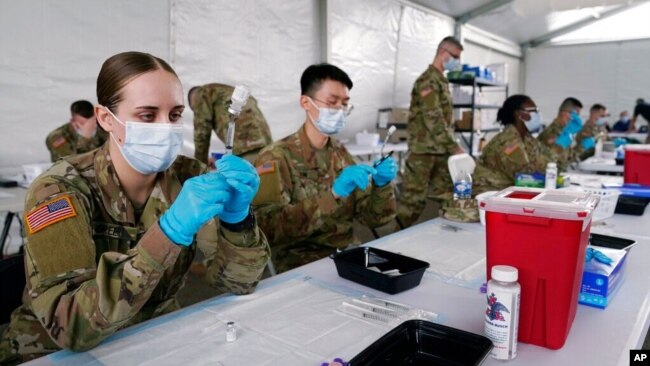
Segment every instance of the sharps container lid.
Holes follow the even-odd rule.
[[[508,282],[514,282],[518,280],[518,272],[517,268],[511,266],[503,265],[496,265],[492,267],[491,273],[491,277],[497,281]]]

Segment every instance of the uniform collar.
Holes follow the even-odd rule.
[[[302,148],[301,148],[304,161],[308,162],[311,164],[315,163],[315,154],[317,150],[312,146],[306,132],[306,128],[305,124],[310,122],[305,122],[297,133],[297,137]],[[330,135],[326,144],[321,150],[327,150],[336,149],[340,148],[340,142]]]
[[[124,192],[116,173],[108,149],[109,142],[98,149],[94,159],[94,166],[95,176],[105,210],[115,221],[135,225],[135,217],[133,205]],[[143,211],[140,221],[153,218],[155,220],[168,208],[180,191],[181,185],[172,168],[158,174],[152,191]],[[154,222],[144,222],[147,228]]]

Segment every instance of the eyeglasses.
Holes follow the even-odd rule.
[[[537,108],[520,108],[522,109],[518,109],[527,113],[538,113],[541,111]]]
[[[311,97],[309,98],[313,100],[317,101],[326,105],[328,109],[332,109],[338,111],[338,110],[342,110],[346,116],[350,115],[354,107],[351,103],[344,105],[337,106],[335,103],[331,103],[326,101],[324,101]]]
[[[448,49],[446,47],[442,47],[442,49],[449,53],[453,58],[458,59],[460,58],[460,54],[457,55],[453,53]]]

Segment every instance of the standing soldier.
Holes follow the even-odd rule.
[[[398,219],[402,226],[407,227],[411,225],[417,220],[424,208],[427,196],[432,195],[444,200],[451,199],[452,181],[448,169],[447,161],[450,155],[462,152],[453,135],[452,116],[452,99],[449,91],[448,82],[442,71],[457,69],[460,64],[459,59],[463,48],[459,41],[452,37],[446,37],[440,42],[433,62],[425,72],[416,80],[412,92],[408,126],[408,141],[409,155],[407,159],[403,180],[403,192],[398,213]]]
[[[83,100],[73,102],[70,107],[71,115],[69,122],[61,126],[49,133],[46,139],[46,145],[50,153],[52,163],[60,158],[68,155],[84,153],[92,150],[104,144],[108,135],[101,128],[97,128],[97,123],[94,114],[94,107],[89,101]]]
[[[396,205],[393,188],[391,184],[397,173],[397,165],[391,157],[379,162],[375,162],[376,166],[357,164],[345,148],[333,136],[345,126],[345,118],[352,109],[349,99],[349,91],[353,85],[347,74],[336,66],[326,64],[310,65],[302,75],[300,104],[306,113],[305,122],[299,131],[273,144],[262,151],[256,162],[257,169],[261,179],[260,190],[254,202],[260,226],[269,239],[276,268],[279,273],[319,259],[359,241],[353,236],[353,220],[357,219],[372,228],[385,224],[394,218]]]
[[[228,108],[235,87],[223,84],[214,83],[201,86],[196,86],[190,89],[188,96],[189,107],[194,111],[194,128],[195,158],[205,163],[211,162],[209,155],[210,137],[213,129],[221,141],[225,143],[228,126],[229,117]],[[237,119],[234,139],[233,154],[244,158],[251,162],[255,159],[262,148],[272,143],[272,139],[269,127],[262,113],[258,107],[256,99],[251,96]]]

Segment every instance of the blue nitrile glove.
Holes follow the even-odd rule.
[[[162,216],[159,221],[160,227],[167,237],[175,243],[186,246],[191,244],[194,236],[204,224],[216,216],[222,214],[224,205],[230,198],[230,186],[222,175],[214,173],[209,173],[191,178],[185,182],[178,196],[171,206]]]
[[[231,195],[229,200],[225,203],[223,212],[219,216],[222,221],[233,224],[238,223],[245,219],[249,212],[250,205],[258,190],[260,182],[259,176],[255,168],[246,160],[230,154],[223,157],[216,162],[217,173],[223,175],[226,179],[227,183],[231,186],[230,191]]]
[[[571,113],[571,117],[564,129],[563,132],[567,132],[571,134],[576,134],[582,129],[583,123],[582,119],[581,118],[576,111],[572,111]]]
[[[376,174],[376,169],[367,165],[360,164],[349,166],[343,169],[340,174],[335,180],[333,184],[333,193],[340,197],[346,197],[352,193],[356,187],[362,190],[366,189],[369,181],[368,176],[372,174]]]
[[[618,148],[620,146],[626,145],[627,143],[627,139],[623,138],[615,138],[613,141],[616,148]]]
[[[389,183],[396,177],[398,169],[395,161],[392,157],[388,157],[377,166],[375,167],[376,173],[372,175],[374,185],[378,187],[382,187]],[[376,159],[375,163],[378,161]]]
[[[586,137],[588,138],[584,138],[581,142],[581,145],[583,149],[587,149],[594,148],[595,146],[595,139],[592,137]]]
[[[593,247],[588,247],[586,251],[585,260],[585,262],[590,262],[593,258],[597,261],[606,265],[610,265],[613,261],[612,259],[600,251],[592,248]]]
[[[561,134],[556,137],[555,142],[558,145],[565,149],[569,148],[571,145],[572,140],[571,135],[564,131]]]

